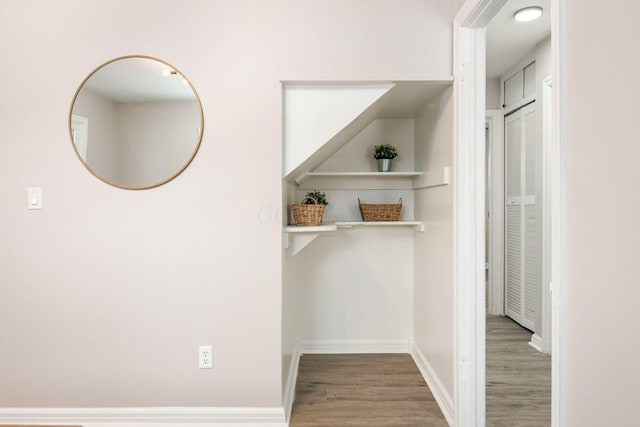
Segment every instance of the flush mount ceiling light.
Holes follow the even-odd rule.
[[[514,13],[514,19],[518,22],[525,22],[532,21],[541,17],[543,13],[543,8],[536,6],[530,6],[532,7],[527,7],[519,10]]]

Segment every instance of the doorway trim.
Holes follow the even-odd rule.
[[[456,15],[454,22],[454,44],[453,67],[455,77],[454,92],[455,106],[454,133],[454,315],[454,414],[456,427],[484,427],[486,414],[485,365],[484,226],[485,144],[484,144],[486,61],[485,27],[507,0],[467,0]],[[566,246],[565,242],[564,205],[565,160],[564,149],[566,138],[565,46],[564,1],[551,0],[552,18],[552,62],[554,89],[552,93],[552,172],[550,186],[552,190],[552,230],[551,234],[552,262],[552,427],[564,426],[565,382],[565,351],[564,347],[566,294],[565,289]]]
[[[504,289],[503,285],[504,275],[504,241],[503,237],[504,223],[504,142],[503,138],[504,118],[502,110],[486,110],[486,120],[489,130],[489,140],[487,141],[489,153],[489,169],[487,173],[490,181],[489,186],[490,190],[489,199],[490,207],[484,209],[489,212],[489,257],[487,261],[489,267],[488,276],[488,299],[487,313],[493,315],[504,315]]]
[[[551,294],[552,272],[552,223],[553,213],[552,209],[553,203],[553,136],[552,132],[553,126],[553,105],[552,76],[547,76],[542,83],[542,98],[541,102],[542,122],[542,205],[543,209],[542,214],[542,276],[541,315],[542,320],[540,333],[539,350],[546,354],[551,354],[552,346],[552,301]]]

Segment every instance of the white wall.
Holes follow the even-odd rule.
[[[566,93],[567,101],[565,162],[566,170],[566,337],[566,407],[567,427],[628,426],[637,424],[639,370],[635,368],[640,350],[640,336],[635,329],[640,319],[638,305],[640,299],[638,249],[640,234],[638,215],[640,208],[640,169],[637,162],[640,157],[638,106],[640,95],[640,83],[633,73],[640,63],[637,46],[640,35],[637,19],[640,14],[640,3],[616,0],[609,2],[604,11],[600,2],[565,1],[566,21]]]
[[[302,341],[320,342],[325,341],[343,341],[354,343],[369,341],[391,344],[404,341],[405,352],[412,334],[411,326],[413,274],[413,260],[412,229],[373,229],[340,230],[333,234],[319,237],[296,256],[298,268],[298,290],[299,296],[297,301],[299,336]]]
[[[486,110],[492,110],[490,109],[497,110],[502,109],[501,95],[501,91],[500,78],[486,78]]]
[[[326,1],[186,0],[177,7],[150,0],[95,2],[64,0],[56,2],[4,0],[0,17],[0,48],[7,63],[0,81],[0,169],[1,173],[0,246],[0,324],[12,326],[0,329],[0,406],[58,407],[168,406],[280,407],[282,398],[281,257],[282,232],[280,215],[262,215],[282,207],[282,80],[418,80],[451,75],[451,22],[454,4],[447,0],[373,0]],[[78,86],[89,72],[106,60],[134,52],[153,55],[173,63],[191,79],[202,101],[205,117],[204,140],[193,164],[175,180],[150,191],[126,191],[107,186],[85,171],[71,148],[68,132],[69,105]],[[45,210],[30,212],[25,207],[27,186],[42,185]],[[206,343],[214,345],[214,370],[197,370],[197,345]]]
[[[415,217],[425,223],[425,233],[416,233],[414,241],[414,269],[415,279],[413,303],[415,343],[431,365],[433,371],[451,399],[454,389],[453,376],[454,372],[453,275],[453,189],[454,183],[447,185],[415,190]],[[449,87],[434,101],[423,109],[415,119],[416,169],[426,171],[453,164],[453,90]]]
[[[319,166],[315,171],[330,172],[377,172],[377,165],[372,153],[374,145],[389,143],[395,146],[398,150],[398,155],[393,161],[392,171],[413,171],[414,143],[414,119],[375,119],[344,146]],[[313,178],[301,183],[296,194],[295,201],[300,202],[308,190],[329,188],[326,192],[329,202],[325,210],[323,221],[328,222],[351,220],[361,221],[361,216],[358,205],[358,197],[364,204],[371,204],[382,203],[386,204],[397,203],[402,198],[401,220],[413,220],[413,190],[397,190],[361,189],[357,190],[347,189],[335,189],[342,186],[335,178],[323,179]]]
[[[359,228],[352,230],[340,230],[330,235],[323,235],[293,258],[287,260],[287,264],[297,264],[297,298],[294,303],[297,308],[298,337],[305,342],[340,342],[352,345],[364,342],[391,345],[404,341],[404,350],[408,350],[408,340],[412,337],[413,229],[399,229]],[[351,171],[378,171],[371,153],[375,144],[390,143],[398,147],[399,155],[394,161],[394,170],[413,170],[414,144],[414,119],[378,119],[373,121],[343,147],[315,170],[328,172]],[[323,222],[331,222],[349,220],[361,221],[358,198],[364,203],[395,203],[402,198],[401,220],[413,220],[413,193],[412,189],[396,190],[362,189],[354,189],[317,188],[326,193],[329,203],[324,211]],[[310,189],[315,189],[313,178],[301,184],[295,193],[295,199],[298,203]]]
[[[413,119],[376,119],[351,140],[348,144],[339,150],[316,169],[317,171],[330,172],[358,171],[373,172],[377,171],[377,164],[372,155],[374,145],[387,144],[394,145],[398,150],[398,155],[393,161],[392,171],[413,171],[414,137],[414,124]]]

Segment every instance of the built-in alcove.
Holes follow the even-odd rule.
[[[449,82],[404,82],[393,84],[365,85],[285,85],[285,155],[286,181],[295,183],[295,191],[288,190],[285,194],[289,205],[303,199],[308,190],[319,189],[327,192],[331,201],[325,212],[322,228],[313,230],[297,229],[289,211],[286,245],[294,248],[294,254],[321,232],[336,231],[329,225],[346,226],[363,225],[370,226],[409,226],[422,232],[421,223],[413,218],[413,189],[447,184],[449,170],[447,166],[426,172],[415,160],[415,115],[451,83]],[[402,200],[403,206],[400,222],[377,224],[369,223],[362,224],[357,202],[359,198],[365,203],[396,203]],[[377,173],[375,162],[371,155],[372,146],[390,142],[399,149],[400,154],[394,161],[394,171],[389,173]],[[342,111],[338,107],[344,103],[350,106]],[[339,123],[347,123],[344,128],[338,129]],[[306,152],[306,157],[298,154]]]
[[[428,346],[421,346],[425,332],[415,321],[427,312],[434,316],[427,300],[429,292],[439,292],[437,288],[427,289],[434,281],[448,293],[451,288],[447,276],[452,270],[452,189],[450,184],[450,169],[453,162],[453,123],[452,80],[378,84],[285,84],[284,91],[285,162],[283,184],[283,197],[286,202],[283,231],[284,268],[283,281],[283,368],[290,378],[284,385],[285,401],[292,399],[299,356],[303,353],[414,353],[417,348],[420,360],[428,360]],[[294,225],[289,205],[299,202],[309,190],[325,191],[329,201],[321,227],[298,227]],[[358,206],[358,198],[364,203],[396,203],[401,197],[403,206],[399,222],[374,223],[362,221]],[[373,145],[391,143],[400,150],[391,173],[378,173],[371,153]]]

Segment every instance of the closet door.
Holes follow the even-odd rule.
[[[538,243],[540,230],[537,217],[535,172],[536,146],[536,111],[534,102],[520,109],[505,118],[505,314],[526,328],[533,330],[535,323],[537,293],[540,270]]]

